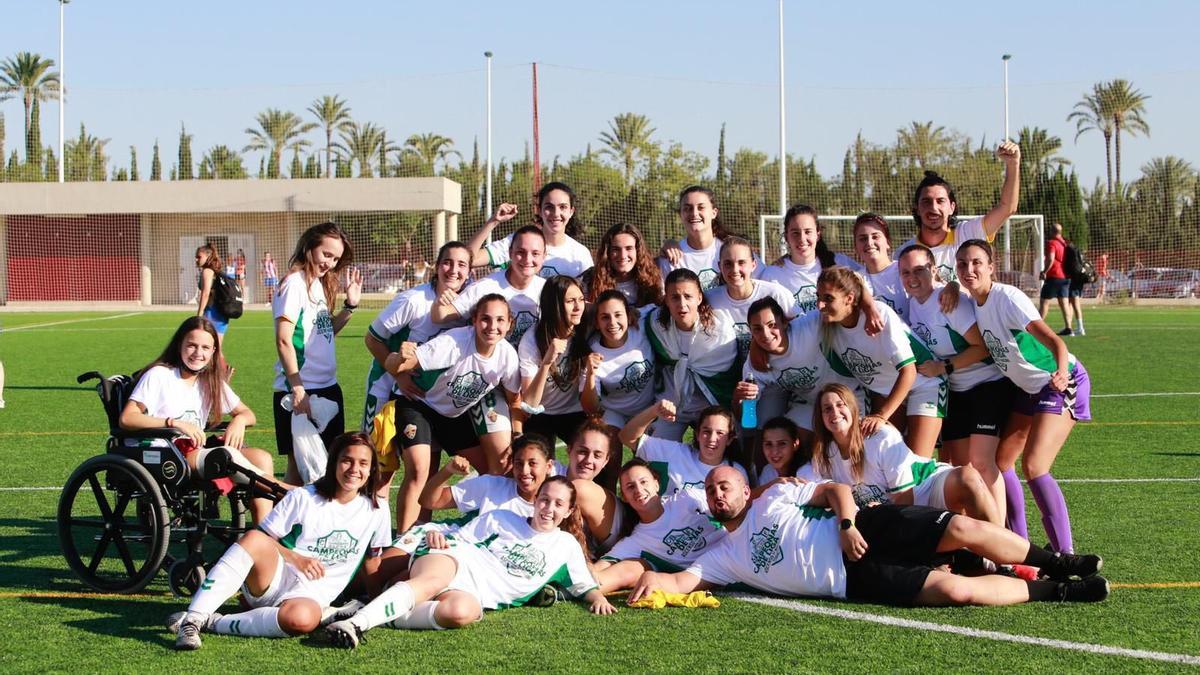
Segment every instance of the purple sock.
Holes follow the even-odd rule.
[[[1057,483],[1051,474],[1048,473],[1029,480],[1030,489],[1042,515],[1042,520],[1052,549],[1057,552],[1073,553],[1073,543],[1068,511],[1065,499]]]
[[[1006,513],[1006,528],[1028,540],[1028,532],[1026,522],[1024,490],[1014,469],[1008,469],[1001,473],[1004,482],[1007,508]]]

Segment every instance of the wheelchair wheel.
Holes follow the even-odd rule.
[[[206,571],[203,565],[192,559],[178,560],[172,563],[168,571],[168,584],[173,595],[178,598],[190,597],[194,594],[206,578]]]
[[[143,589],[160,570],[169,542],[169,522],[166,505],[158,486],[146,469],[133,460],[113,454],[92,457],[79,466],[64,486],[58,509],[57,523],[60,542],[66,562],[83,582],[95,589],[108,592],[131,593]]]

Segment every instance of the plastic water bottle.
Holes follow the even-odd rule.
[[[757,428],[758,424],[757,413],[757,403],[756,399],[747,399],[742,402],[741,421],[741,425],[743,429],[752,429]],[[751,375],[745,381],[753,384],[755,381]]]

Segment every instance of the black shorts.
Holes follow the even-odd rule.
[[[857,562],[845,561],[847,576],[846,595],[851,600],[905,606],[913,604],[933,568],[949,560],[949,554],[938,554],[937,549],[941,539],[954,514],[945,510],[928,507],[886,504],[861,510],[856,519],[856,526],[868,544],[868,553]]]
[[[1082,297],[1084,286],[1087,282],[1083,280],[1076,280],[1075,278],[1071,278],[1069,284],[1069,297]]]
[[[331,447],[334,439],[343,434],[345,430],[344,403],[340,385],[336,384],[329,387],[305,390],[308,396],[317,396],[337,402],[338,412],[320,434],[322,441],[327,448]],[[288,456],[293,455],[293,439],[291,429],[291,412],[282,408],[281,401],[288,392],[275,391],[273,399],[273,416],[278,454]]]
[[[526,420],[523,427],[523,433],[538,433],[550,439],[557,438],[561,440],[569,447],[573,440],[576,432],[586,419],[586,414],[581,411],[561,414],[541,414],[533,416]]]
[[[1007,378],[1003,378],[981,383],[966,391],[951,391],[949,396],[948,412],[942,426],[941,437],[944,442],[965,439],[972,435],[1000,436],[1004,430],[1005,424],[1013,408],[1017,390],[1016,386]]]
[[[470,410],[457,417],[447,417],[434,410],[422,401],[415,401],[402,397],[395,399],[395,419],[396,441],[403,450],[418,445],[432,445],[434,441],[449,454],[454,454],[478,445],[480,435]]]

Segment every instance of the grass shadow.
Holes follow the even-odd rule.
[[[53,607],[94,616],[64,621],[62,625],[74,627],[96,635],[114,638],[131,638],[150,645],[171,649],[175,638],[162,626],[166,613],[162,602],[165,598],[151,598],[135,599],[132,595],[129,599],[106,597],[35,597],[23,598],[24,602],[42,606]]]

